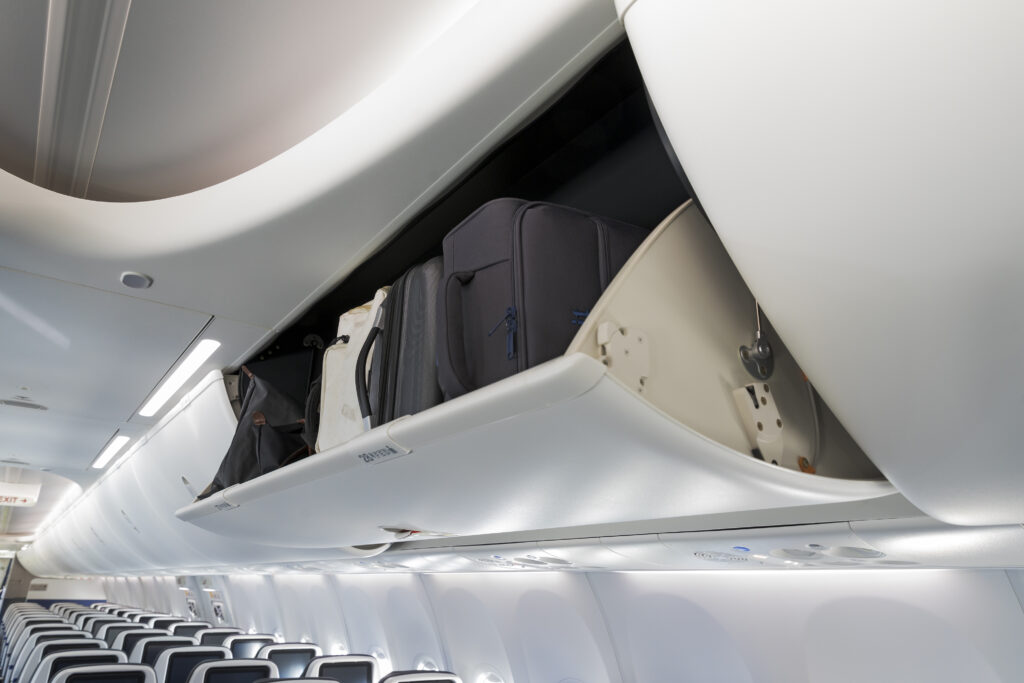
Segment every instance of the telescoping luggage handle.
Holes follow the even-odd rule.
[[[371,418],[372,414],[366,378],[366,367],[372,345],[382,330],[384,306],[383,303],[377,310],[373,325],[364,341],[356,360],[355,375],[355,384],[358,403],[363,422],[364,430],[369,431],[372,427]]]

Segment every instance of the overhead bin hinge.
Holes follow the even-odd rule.
[[[601,322],[597,329],[597,342],[599,346],[601,362],[609,368],[614,376],[639,393],[644,393],[650,374],[650,353],[648,335],[639,329],[621,327],[611,322]]]
[[[799,464],[795,456],[786,454],[784,450],[783,423],[772,394],[770,385],[766,383],[752,383],[734,390],[733,395],[752,451],[766,462],[799,470]]]

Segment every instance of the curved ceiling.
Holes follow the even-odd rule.
[[[0,166],[13,174],[58,192],[101,201],[138,201],[176,196],[218,183],[261,164],[298,143],[346,111],[437,38],[473,4],[476,0],[376,0],[372,2],[321,0],[290,2],[114,0],[80,3],[67,0],[34,3],[0,0],[0,53],[4,63],[19,65],[0,74]]]

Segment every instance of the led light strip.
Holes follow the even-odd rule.
[[[150,399],[139,411],[139,415],[145,417],[153,417],[166,403],[221,345],[220,341],[205,339],[199,342],[179,366],[164,382]]]

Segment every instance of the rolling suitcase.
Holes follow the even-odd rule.
[[[443,270],[442,257],[436,257],[408,270],[392,286],[375,323],[375,330],[364,342],[357,367],[365,367],[364,362],[370,357],[368,382],[361,382],[363,376],[357,373],[355,379],[365,428],[371,428],[402,416],[416,413],[441,402],[442,396],[437,380],[436,357],[437,293]]]
[[[444,271],[438,300],[438,380],[447,400],[562,355],[602,292],[649,231],[642,228],[557,205],[506,198],[484,204],[447,235],[443,242]]]
[[[388,288],[380,288],[376,293],[373,300],[347,312],[340,317],[337,338],[324,352],[320,391],[319,424],[316,441],[316,451],[320,452],[345,442],[363,431],[363,424],[359,408],[354,377],[356,372],[358,355],[373,325],[377,312],[388,296]]]

